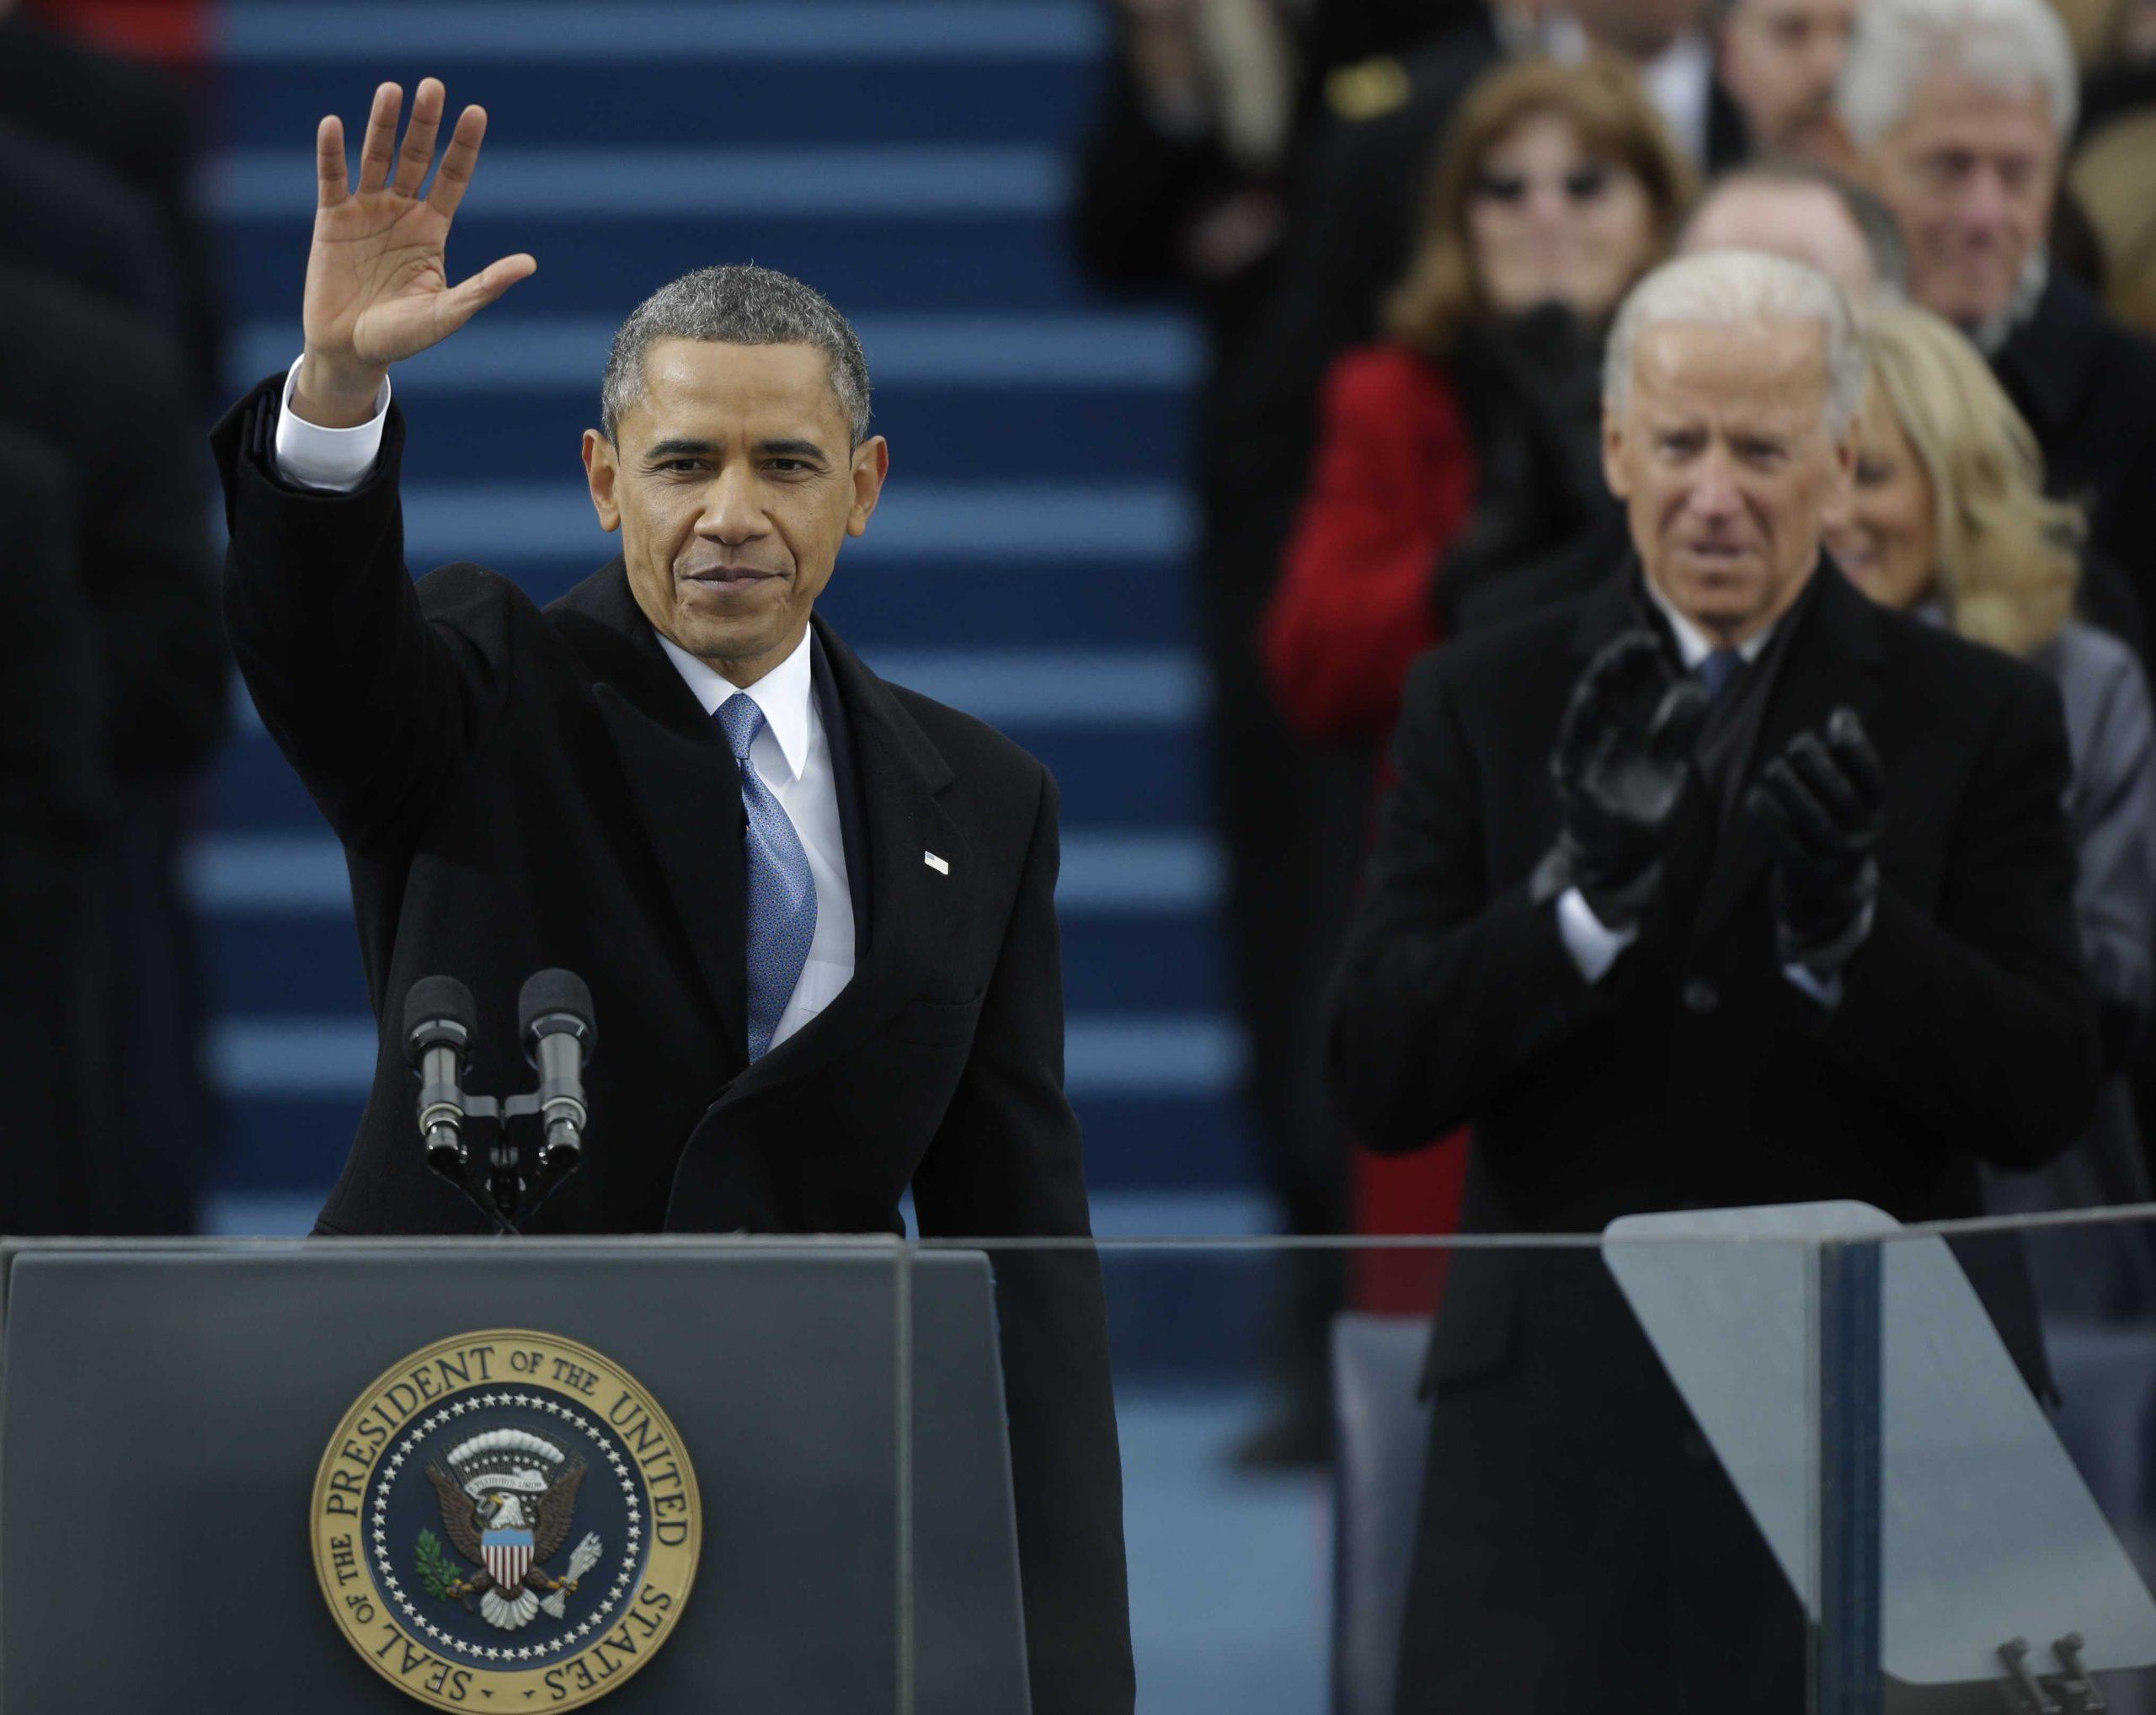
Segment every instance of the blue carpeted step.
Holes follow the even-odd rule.
[[[1104,302],[1070,273],[1063,222],[1054,213],[920,219],[865,216],[835,224],[826,217],[652,216],[629,227],[528,216],[495,217],[476,190],[451,240],[450,266],[460,276],[505,254],[526,250],[537,259],[540,271],[514,290],[521,313],[619,317],[666,280],[699,267],[750,261],[786,271],[815,286],[849,315],[874,313],[1097,309]],[[224,222],[224,277],[235,313],[248,320],[291,313],[303,285],[312,181],[296,175],[289,211]]]
[[[381,51],[345,64],[259,61],[227,72],[218,141],[229,147],[279,148],[310,136],[322,115],[336,112],[356,130],[378,82],[397,81],[409,91],[423,74],[440,77],[454,106],[476,102],[488,109],[490,143],[496,147],[590,139],[670,147],[680,142],[688,117],[703,114],[707,134],[746,140],[796,136],[805,109],[816,112],[818,145],[1060,142],[1079,133],[1091,98],[1086,82],[1058,61],[1034,58],[984,63],[947,54],[899,62],[846,58],[843,43],[820,61],[794,56],[658,56],[625,60],[597,79],[588,64],[548,63],[510,68],[490,59],[440,56],[385,36]]]

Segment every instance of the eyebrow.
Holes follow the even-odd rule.
[[[722,442],[690,437],[677,437],[659,441],[648,448],[644,456],[647,460],[686,456],[709,456],[723,451]],[[755,444],[755,451],[761,454],[811,457],[828,464],[829,457],[817,443],[805,439],[778,438],[760,441]]]

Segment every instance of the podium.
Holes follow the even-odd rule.
[[[910,1253],[883,1240],[339,1240],[0,1243],[0,1710],[268,1711],[353,1715],[414,1707],[726,1711],[918,1709],[1020,1715],[1028,1709],[1016,1536],[989,1261],[976,1252]]]

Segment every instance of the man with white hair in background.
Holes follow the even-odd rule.
[[[2091,545],[2126,574],[2147,610],[2156,596],[2156,346],[2113,319],[2090,291],[2047,261],[2046,246],[2066,142],[2074,130],[2079,94],[2075,62],[2064,27],[2045,0],[1868,0],[1838,91],[1838,109],[1867,178],[1896,214],[1911,251],[1911,297],[1970,334],[2039,439],[2053,492],[2090,505]]]
[[[1397,1151],[1473,1125],[1462,1226],[1469,1233],[1581,1233],[1639,1212],[1856,1197],[1911,1221],[1978,1214],[1977,1162],[2041,1162],[2074,1137],[2094,1099],[2094,1038],[2070,905],[2073,863],[2061,807],[2069,764],[2058,695],[2035,670],[1866,601],[1822,553],[1822,516],[1849,475],[1864,368],[1844,295],[1810,268],[1753,253],[1716,253],[1668,263],[1636,287],[1614,324],[1605,379],[1605,471],[1627,513],[1636,560],[1588,598],[1427,656],[1410,676],[1378,844],[1336,992],[1329,1069],[1340,1107],[1362,1139]],[[1795,1598],[1592,1248],[1465,1250],[1455,1258],[1424,1371],[1433,1425],[1395,1702],[1400,1715],[1476,1708],[1579,1715],[1646,1707],[1796,1712],[1804,1699],[1804,1623]],[[2044,1364],[2019,1251],[1993,1247],[1961,1258],[2025,1374],[2041,1386]],[[1951,1028],[1924,1002],[1952,996]]]

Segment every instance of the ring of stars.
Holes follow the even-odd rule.
[[[483,1662],[504,1663],[543,1659],[558,1650],[574,1648],[593,1632],[604,1631],[606,1617],[621,1604],[634,1580],[642,1550],[641,1503],[629,1465],[594,1420],[558,1399],[539,1393],[490,1393],[457,1400],[433,1413],[410,1430],[381,1467],[388,1481],[378,1481],[372,1508],[371,1538],[382,1589],[410,1623],[412,1630],[437,1646]],[[468,1412],[493,1408],[514,1408],[545,1412],[592,1440],[621,1486],[626,1504],[627,1550],[620,1561],[618,1572],[591,1613],[549,1641],[536,1645],[483,1646],[466,1641],[429,1619],[403,1588],[393,1568],[386,1524],[389,1484],[428,1435]],[[579,1581],[587,1588],[600,1568],[595,1568]]]

